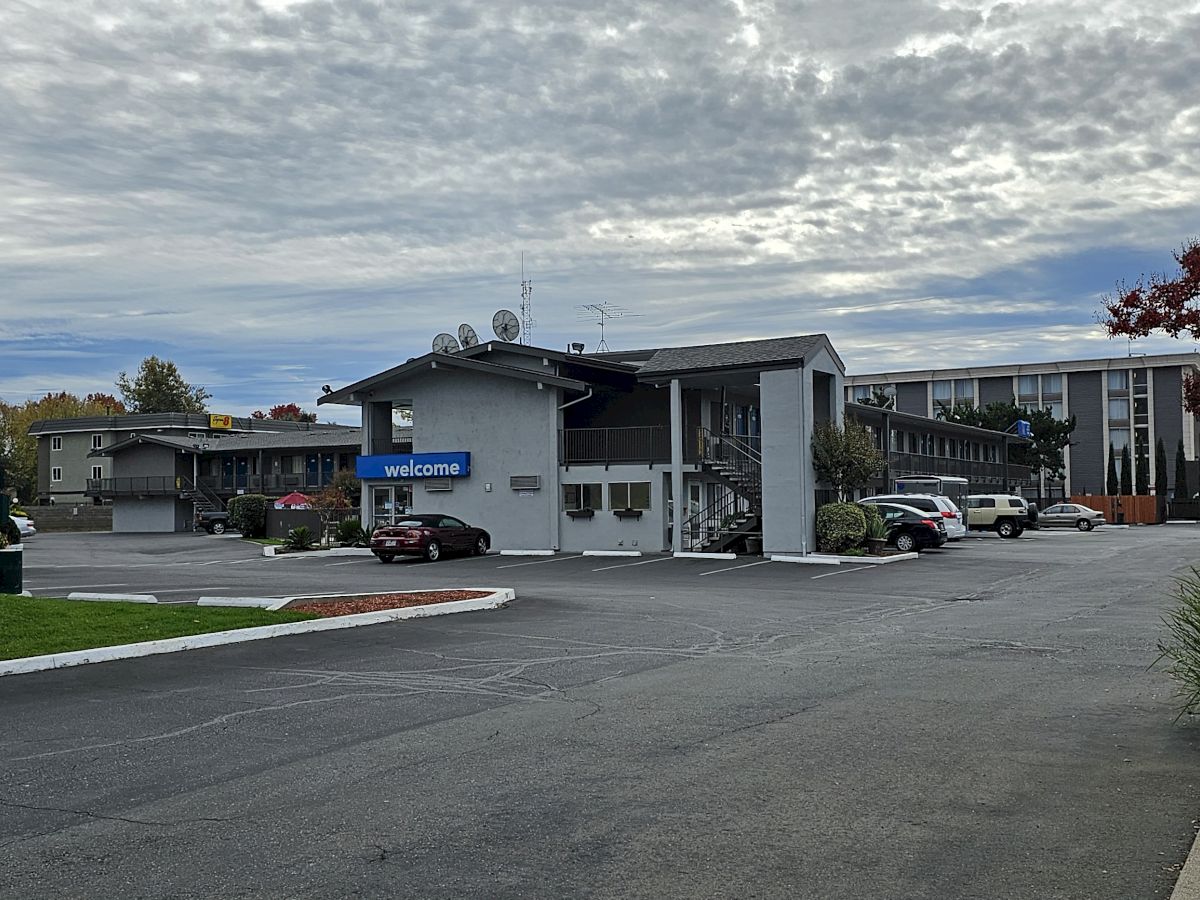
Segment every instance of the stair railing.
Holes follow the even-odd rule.
[[[694,552],[736,530],[739,517],[755,515],[748,498],[730,490],[721,492],[721,496],[686,519],[681,526],[682,544],[689,552]]]
[[[717,433],[701,426],[697,431],[699,461],[715,468],[724,469],[727,477],[741,495],[750,501],[751,511],[757,514],[761,511],[762,487],[762,462],[761,451],[755,446],[752,438]]]

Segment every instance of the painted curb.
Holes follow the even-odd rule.
[[[499,589],[486,597],[467,600],[290,623],[284,623],[86,650],[0,661],[0,676],[20,674],[132,658],[315,632],[345,629],[406,619],[494,609],[517,598],[514,589]]]
[[[500,550],[498,555],[505,556],[550,556],[555,555],[556,551],[545,549],[535,549],[531,550]]]
[[[143,594],[123,594],[80,592],[72,592],[67,595],[66,599],[70,600],[93,601],[115,601],[137,603],[159,603],[155,595]]]
[[[581,553],[586,557],[640,557],[644,554],[640,551],[614,550],[586,550]]]
[[[816,558],[836,560],[840,564],[847,564],[882,565],[919,558],[919,553],[911,552],[884,557],[856,556],[821,554],[813,554]]]
[[[347,597],[356,595],[341,591],[299,595],[272,599],[271,605],[266,607],[269,611],[276,611],[286,608],[288,604],[296,601],[315,600]],[[515,593],[512,589],[489,587],[469,587],[430,588],[404,591],[389,591],[383,592],[377,591],[371,593],[408,594],[416,594],[427,593],[431,591],[454,590],[489,592],[488,597],[478,599],[485,600],[497,595],[508,593],[512,593],[511,599],[515,599]],[[430,604],[430,608],[446,604]],[[415,609],[424,607],[410,607]]]
[[[1200,900],[1200,834],[1198,834],[1192,845],[1169,900]]]
[[[291,553],[281,552],[280,546],[266,545],[263,548],[263,556],[277,558],[316,558],[339,557],[365,557],[373,555],[369,548],[356,548],[352,547],[307,551]]]
[[[673,558],[688,558],[718,560],[736,560],[738,556],[734,553],[711,553],[682,551],[673,553]]]
[[[772,562],[778,562],[815,565],[839,565],[840,561],[836,557],[822,556],[815,554],[811,554],[802,556],[783,554],[773,554],[768,558]]]

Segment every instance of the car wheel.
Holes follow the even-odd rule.
[[[392,562],[394,558],[394,554],[388,553],[375,553],[376,557],[384,564],[388,564]]]
[[[485,555],[488,549],[488,544],[487,539],[483,536],[479,536],[475,544],[474,551],[475,555],[480,556]]]
[[[1010,520],[1003,520],[996,525],[996,530],[1000,537],[1005,538],[1013,538],[1018,536],[1019,532],[1015,523]]]
[[[1084,519],[1079,519],[1076,524],[1077,529],[1082,532],[1087,532],[1092,530],[1093,524],[1090,520]]]
[[[434,562],[440,558],[441,552],[441,544],[436,540],[431,540],[425,549],[425,553],[424,554],[427,561]]]
[[[916,539],[910,534],[906,533],[902,533],[896,536],[895,544],[896,549],[902,552],[912,552],[916,547]]]
[[[226,529],[225,523],[217,521],[219,522],[213,522],[210,527],[210,533],[219,535],[225,533]]]

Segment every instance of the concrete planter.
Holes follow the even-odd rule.
[[[17,544],[0,550],[0,593],[19,594],[23,591],[23,545]]]

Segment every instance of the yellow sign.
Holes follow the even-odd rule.
[[[220,415],[210,414],[210,428],[215,429],[225,429],[227,430],[232,428],[232,416],[228,415]]]

